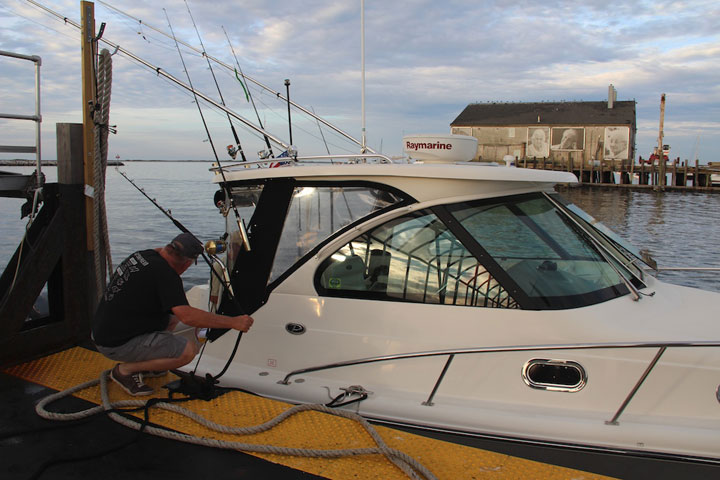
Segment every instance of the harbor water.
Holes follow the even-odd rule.
[[[563,188],[561,194],[640,249],[648,251],[660,267],[720,267],[720,195],[685,192],[632,191],[623,189]],[[211,162],[164,162],[136,161],[119,168],[140,187],[203,241],[218,238],[224,231],[224,220],[212,203],[217,187],[212,183]],[[113,166],[107,170],[106,198],[112,259],[115,266],[134,250],[163,246],[179,231],[168,218],[116,171]],[[23,235],[26,219],[20,220],[21,200],[0,198],[0,266],[5,267]],[[720,292],[720,272],[698,272],[675,271],[658,273],[658,278],[666,282]],[[209,277],[209,268],[200,261],[183,275],[186,288],[206,282]],[[56,167],[44,167],[48,183],[56,181]],[[5,170],[32,173],[33,167],[1,167]]]

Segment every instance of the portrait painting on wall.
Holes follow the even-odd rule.
[[[528,130],[528,137],[527,142],[526,157],[531,158],[535,157],[540,158],[545,158],[549,156],[549,143],[550,131],[549,127],[530,127]]]
[[[605,127],[604,144],[604,157],[607,159],[620,159],[624,160],[629,158],[629,127]]]
[[[558,127],[553,127],[551,135],[551,146],[552,150],[584,150],[584,128]]]

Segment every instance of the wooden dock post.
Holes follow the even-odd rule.
[[[84,184],[94,188],[94,181],[95,129],[93,117],[93,108],[96,98],[94,67],[95,60],[94,55],[97,44],[95,36],[94,2],[81,1],[81,21],[82,29],[81,33],[82,75],[83,135]],[[94,200],[92,196],[85,196],[86,223],[89,229],[85,232],[87,249],[92,251],[94,240],[92,229],[93,219]]]
[[[75,345],[88,339],[96,295],[94,291],[92,252],[87,252],[86,235],[82,124],[57,124],[58,183],[44,185],[42,207],[0,279],[0,365],[15,364]],[[34,305],[47,284],[49,315],[34,311]]]
[[[58,183],[61,194],[61,207],[63,208],[66,227],[64,233],[65,246],[62,259],[63,279],[63,297],[65,308],[64,317],[78,342],[89,337],[91,324],[98,297],[96,289],[93,247],[87,243],[85,232],[90,231],[92,236],[92,223],[88,226],[88,216],[84,209],[88,207],[86,200],[85,189],[86,166],[84,160],[84,126],[80,124],[59,123],[56,127],[58,166]]]
[[[579,183],[583,183],[584,179],[584,166],[585,162],[584,153],[583,151],[583,158],[582,158],[580,163],[579,178]]]

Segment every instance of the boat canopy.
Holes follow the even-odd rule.
[[[447,164],[437,170],[435,165],[409,165],[412,169],[397,168],[394,175],[370,165],[358,165],[367,175],[339,175],[348,165],[327,165],[325,171],[306,166],[225,171],[228,187],[244,218],[251,218],[247,229],[252,249],[244,252],[239,245],[240,232],[234,219],[228,220],[232,257],[231,283],[245,310],[251,312],[265,303],[270,292],[316,255],[323,260],[315,272],[313,294],[363,299],[538,310],[575,308],[603,302],[644,286],[642,271],[634,265],[634,258],[600,234],[591,223],[577,216],[552,193],[545,192],[548,178],[565,178],[561,175],[546,176],[544,172],[517,172],[537,181],[519,180],[505,173],[510,169]],[[432,172],[460,167],[430,181],[414,167],[431,167]],[[474,178],[460,178],[463,171]]]

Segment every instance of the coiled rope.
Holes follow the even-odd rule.
[[[363,455],[383,455],[411,478],[416,479],[437,480],[432,472],[404,452],[388,447],[382,438],[366,419],[351,412],[333,409],[321,404],[309,404],[294,406],[267,422],[251,427],[231,427],[213,422],[192,411],[174,404],[160,401],[151,406],[183,415],[211,430],[225,434],[242,435],[250,435],[260,433],[271,429],[290,417],[304,411],[316,411],[356,421],[367,431],[377,446],[369,448],[335,449],[312,449],[285,447],[220,440],[195,436],[151,426],[144,422],[117,414],[116,409],[135,407],[145,407],[147,402],[139,400],[110,401],[107,387],[110,370],[105,370],[98,378],[45,397],[36,406],[36,413],[44,419],[65,421],[78,420],[100,413],[105,413],[115,421],[132,429],[139,430],[168,439],[209,447],[240,450],[247,452],[277,454],[281,455],[324,458],[336,458]],[[47,411],[46,407],[55,401],[82,390],[99,385],[103,404],[85,410],[71,413],[59,413]]]
[[[111,55],[107,49],[103,49],[99,55],[98,66],[96,74],[96,101],[94,107],[95,138],[93,171],[94,177],[94,190],[93,197],[94,201],[93,222],[94,258],[96,289],[98,300],[104,292],[108,267],[111,271],[112,266],[105,200],[105,175],[107,164],[109,125],[109,109],[111,93],[112,73],[112,62]]]

